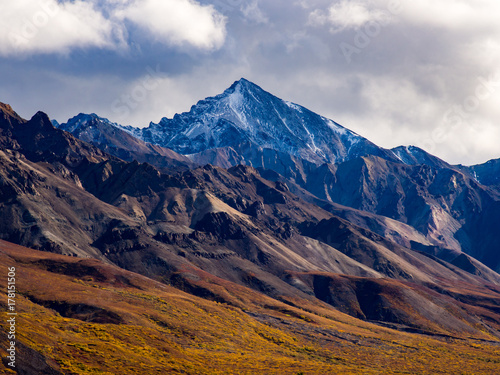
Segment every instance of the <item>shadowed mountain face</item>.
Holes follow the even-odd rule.
[[[240,165],[225,169],[208,165],[188,170],[161,172],[150,164],[120,160],[60,129],[54,128],[45,114],[38,113],[28,122],[3,106],[1,119],[0,182],[0,232],[2,239],[36,249],[83,258],[94,258],[146,276],[203,298],[233,304],[232,294],[219,287],[227,282],[236,287],[244,287],[293,306],[327,304],[355,317],[404,330],[437,334],[457,334],[480,335],[481,316],[488,316],[488,337],[495,338],[498,321],[495,299],[483,304],[479,313],[471,307],[481,291],[488,295],[500,285],[500,276],[480,262],[462,253],[460,248],[438,246],[426,235],[407,224],[319,199],[297,185],[276,175],[274,181],[265,178],[253,167]],[[35,296],[32,301],[77,319],[81,316],[121,323],[121,315],[84,304],[77,309],[66,301],[44,301]],[[354,158],[350,163],[364,162],[367,169],[351,168],[353,174],[360,170],[370,173],[394,164],[399,168],[399,176],[411,176],[415,167],[398,164],[376,157]],[[460,283],[469,291],[452,293],[448,289]],[[432,167],[417,166],[429,173],[437,173]],[[66,274],[84,271],[69,267]]]
[[[452,166],[416,147],[399,147],[389,150],[378,147],[367,140],[343,127],[298,105],[281,100],[252,83],[243,79],[236,82],[222,94],[201,101],[192,107],[190,112],[181,114],[144,129],[124,128],[128,132],[148,142],[171,148],[175,151],[186,155],[191,161],[201,165],[210,164],[225,168],[243,164],[258,168],[262,175],[275,182],[280,182],[309,202],[339,213],[331,204],[336,204],[394,220],[411,227],[422,237],[415,245],[403,240],[405,246],[430,253],[448,261],[461,252],[471,255],[496,271],[500,271],[500,253],[497,245],[500,241],[500,232],[493,229],[500,221],[497,163],[493,161],[474,167]],[[98,131],[82,125],[82,121],[72,119],[68,124],[80,123],[79,127],[67,125],[67,130],[84,140],[89,141],[107,151],[111,151],[109,144],[118,143],[115,138],[102,143],[103,134],[117,131],[117,127],[109,125],[101,118]],[[137,147],[130,141],[120,143],[124,152],[112,154],[131,160],[147,161],[159,168],[174,164],[143,149],[136,151]],[[357,224],[373,230],[366,220],[355,216]],[[385,236],[392,231],[379,227],[376,232]]]
[[[165,352],[178,363],[177,371],[190,373],[189,364],[194,355],[201,367],[216,355],[222,367],[234,362],[235,373],[255,372],[262,359],[252,355],[252,367],[211,352],[218,332],[231,344],[222,350],[240,350],[245,347],[275,348],[283,368],[296,369],[290,358],[301,358],[311,373],[344,373],[344,360],[332,366],[332,349],[358,343],[377,350],[398,340],[482,340],[476,367],[489,371],[491,345],[500,342],[500,285],[497,223],[500,211],[498,193],[468,171],[451,166],[417,148],[382,149],[341,127],[296,105],[286,103],[242,79],[221,95],[198,103],[190,112],[152,126],[142,134],[170,138],[165,145],[176,151],[149,144],[97,115],[78,115],[56,129],[41,111],[26,122],[7,105],[0,105],[0,240],[0,265],[14,264],[24,271],[20,297],[27,310],[56,316],[43,323],[51,333],[65,329],[80,336],[79,345],[90,350],[92,344],[81,338],[80,329],[103,325],[99,332],[116,348],[135,348],[143,339],[158,346],[148,349],[148,360],[159,368],[173,370],[158,355]],[[48,339],[37,327],[36,314],[25,319],[37,334],[36,338],[21,337],[27,373],[40,364],[49,373],[78,373],[74,366],[75,346],[48,353],[41,344]],[[313,341],[323,348],[321,354],[303,349]],[[234,339],[234,332],[245,332],[246,343]],[[206,316],[210,324],[200,329],[193,321],[203,322]],[[196,165],[207,157],[214,165]],[[15,246],[11,243],[46,252],[40,253]],[[199,152],[185,157],[175,151]],[[96,368],[102,365],[87,359]],[[131,366],[138,366],[132,355]]]
[[[341,164],[318,169],[322,172],[312,177],[306,188],[315,195],[340,204],[391,218],[410,225],[425,236],[428,240],[439,247],[464,251],[498,271],[500,267],[500,256],[498,252],[499,234],[493,228],[500,220],[500,206],[499,195],[493,190],[479,183],[468,175],[451,168],[438,168],[421,165],[410,166],[370,156],[353,160]]]
[[[399,146],[391,150],[399,160],[405,164],[410,165],[425,165],[439,169],[444,168],[453,169],[451,168],[455,168],[444,161],[436,157],[417,147],[413,146],[406,147],[404,146]]]
[[[483,164],[471,166],[470,167],[460,166],[463,171],[468,172],[472,176],[480,183],[486,186],[490,187],[500,193],[500,159],[495,160],[491,160]]]
[[[140,162],[146,162],[153,164],[159,168],[184,169],[188,169],[196,166],[190,159],[171,150],[144,142],[124,131],[116,124],[111,122],[105,118],[101,118],[94,114],[88,115],[80,114],[70,119],[67,123],[61,124],[53,122],[56,127],[71,133],[76,137],[86,142],[93,144],[108,153],[127,161],[131,161],[136,160]]]

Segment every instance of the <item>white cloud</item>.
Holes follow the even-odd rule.
[[[157,122],[164,117],[172,117],[177,113],[188,111],[199,100],[223,92],[234,81],[244,76],[244,69],[227,64],[222,63],[218,68],[208,68],[204,66],[196,68],[184,74],[174,76],[155,74],[156,67],[132,82],[123,82],[116,91],[116,96],[113,103],[108,103],[108,107],[103,107],[101,114],[121,124],[128,124],[139,127],[148,126],[150,121]],[[148,74],[153,74],[153,81],[147,88],[144,81]],[[146,88],[143,98],[139,96],[141,86]]]
[[[190,44],[199,48],[208,49],[218,48],[224,43],[225,37],[225,18],[221,15],[211,6],[203,6],[191,0],[137,0],[127,4],[121,9],[115,11],[115,17],[122,20],[126,19],[145,29],[160,42],[177,45]]]
[[[359,84],[348,85],[344,91],[350,102],[334,99],[330,105],[322,104],[324,110],[316,106],[316,110],[326,114],[382,146],[393,147],[399,144],[415,144],[453,163],[474,163],[500,156],[498,145],[500,110],[497,105],[500,98],[500,85],[496,88],[489,98],[481,99],[477,105],[474,97],[478,89],[482,98],[485,90],[478,85],[497,71],[500,58],[500,24],[498,18],[500,2],[493,0],[421,0],[417,1],[391,0],[337,0],[308,8],[308,26],[323,26],[308,29],[309,35],[329,42],[333,57],[331,66],[323,69],[333,76],[355,77]],[[455,125],[442,120],[450,108],[467,107],[462,123]],[[357,48],[350,61],[344,58],[340,47],[344,42]],[[370,35],[367,31],[371,22],[378,22],[382,27],[379,33]],[[316,63],[320,63],[320,56],[314,56]],[[322,100],[320,95],[312,104]],[[322,92],[322,96],[334,95]]]
[[[114,36],[114,25],[88,2],[79,1],[59,3],[55,0],[18,0],[4,3],[0,15],[0,24],[2,25],[0,33],[0,55],[21,55],[37,53],[51,53],[55,52],[66,53],[72,48],[94,46],[104,48],[113,48],[118,42]]]
[[[203,49],[219,48],[225,41],[225,19],[211,6],[203,6],[192,0],[119,0],[109,1],[101,6],[97,0],[84,1],[30,0],[7,1],[0,5],[0,56],[24,56],[45,53],[67,53],[76,48],[95,47],[105,49],[119,49],[127,46],[124,37],[128,32],[125,21],[127,20],[143,29],[147,30],[147,38],[168,45],[190,45]]]
[[[246,19],[253,22],[260,23],[264,24],[269,22],[269,21],[268,17],[264,14],[260,8],[257,0],[252,1],[254,2],[248,3],[244,6],[242,6],[242,12]]]
[[[485,26],[495,24],[498,17],[498,13],[500,6],[497,1],[489,0],[421,0],[412,2],[406,2],[401,7],[401,16],[407,20],[428,26],[435,26],[444,27],[448,29],[456,29],[476,30]]]
[[[301,104],[320,114],[330,117],[382,146],[393,147],[402,144],[416,144],[453,163],[474,163],[500,156],[498,143],[500,128],[500,86],[493,88],[491,96],[482,100],[476,109],[473,99],[481,82],[497,72],[500,59],[500,2],[495,0],[353,0],[349,2],[342,0],[201,0],[191,1],[85,0],[113,31],[109,34],[104,28],[93,39],[86,37],[87,42],[106,48],[116,48],[120,38],[113,37],[114,32],[124,31],[131,43],[148,39],[161,43],[209,49],[221,44],[221,34],[227,27],[227,39],[220,51],[200,58],[199,54],[179,54],[179,49],[167,49],[164,61],[150,48],[144,48],[138,63],[117,54],[111,57],[95,55],[96,63],[89,67],[81,65],[95,56],[85,55],[85,62],[67,59],[66,73],[81,78],[82,83],[64,77],[56,80],[49,76],[43,81],[43,67],[48,71],[54,69],[35,57],[14,63],[0,58],[0,69],[5,73],[0,90],[3,99],[30,114],[43,108],[61,119],[78,111],[93,111],[123,123],[143,126],[152,120],[186,110],[199,99],[222,92],[237,78],[246,77],[279,97]],[[171,30],[160,21],[168,19],[172,10],[187,14],[192,11],[206,21],[194,36],[176,27]],[[29,18],[25,11],[27,0],[0,1],[0,21],[4,26],[11,19]],[[140,88],[146,73],[144,66],[154,67],[163,61],[161,78],[154,90],[144,95]],[[113,111],[112,103],[125,94],[136,96],[128,114],[122,116]],[[458,126],[442,119],[455,106],[467,107],[463,123]],[[348,64],[339,46],[346,42],[360,49]],[[363,48],[356,45],[356,37],[363,33],[369,36],[369,43]],[[156,3],[159,17],[153,17],[150,26],[144,24]],[[370,33],[373,21],[381,24],[380,33]],[[226,16],[227,22],[211,8],[199,4],[211,4]],[[195,21],[186,18],[184,28],[190,28]],[[46,96],[47,85],[57,94]],[[135,7],[142,18],[130,14]],[[208,39],[203,30],[214,31]],[[26,80],[26,71],[31,69],[32,75]],[[16,9],[7,16],[4,9]],[[480,96],[485,98],[484,89],[479,89]],[[0,56],[4,48],[0,37]],[[68,49],[81,44],[74,42]],[[96,87],[85,86],[87,81]],[[113,71],[114,66],[125,67]],[[68,31],[66,37],[75,35]]]
[[[321,26],[327,24],[331,26],[331,32],[335,33],[348,29],[357,29],[371,22],[376,22],[385,23],[390,21],[391,14],[387,8],[381,8],[376,6],[372,2],[359,0],[355,1],[342,0],[341,2],[332,5],[325,11],[318,9],[312,12],[309,17],[309,24]]]

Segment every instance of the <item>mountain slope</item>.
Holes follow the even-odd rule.
[[[500,271],[500,260],[496,244],[500,241],[498,231],[493,230],[493,226],[500,221],[500,196],[492,190],[480,184],[468,175],[454,169],[430,167],[426,165],[405,165],[388,161],[377,157],[370,156],[349,161],[338,165],[320,168],[321,174],[310,176],[308,190],[320,197],[351,207],[391,218],[410,225],[426,236],[433,243],[447,249],[461,250],[483,262],[496,271]]]
[[[163,118],[158,125],[151,123],[149,127],[144,129],[126,128],[133,134],[147,142],[170,148],[182,154],[194,154],[217,148],[234,147],[248,142],[255,148],[270,149],[295,156],[313,163],[339,162],[355,157],[370,154],[394,158],[391,152],[380,148],[362,137],[332,121],[316,114],[298,105],[284,101],[263,90],[258,86],[242,78],[220,95],[200,101],[192,107],[190,112],[177,115],[172,119]]]
[[[426,240],[425,246],[404,244],[410,247],[427,251],[448,261],[462,252],[477,258],[491,268],[500,271],[500,257],[495,247],[499,240],[497,232],[490,229],[500,220],[499,195],[496,186],[495,162],[469,168],[452,166],[440,159],[416,147],[399,147],[389,150],[377,147],[365,139],[334,123],[299,106],[279,99],[243,78],[221,94],[201,101],[188,112],[166,119],[145,129],[126,128],[129,132],[150,142],[166,145],[188,155],[191,160],[202,165],[209,163],[226,168],[241,164],[251,165],[262,170],[271,170],[282,176],[289,187],[295,184],[323,200],[393,219],[413,227]],[[162,168],[162,161],[135,155],[136,160],[146,160]],[[91,138],[95,145],[100,135],[96,132]],[[278,181],[280,176],[267,177]]]
[[[172,173],[161,173],[151,165],[134,162],[128,163],[111,156],[61,130],[53,128],[46,116],[37,115],[35,123],[23,122],[11,128],[11,144],[18,145],[16,150],[3,149],[1,180],[5,187],[0,202],[2,233],[4,239],[48,251],[100,259],[176,287],[192,294],[220,302],[231,303],[232,299],[223,289],[213,288],[205,279],[219,280],[250,288],[292,306],[298,301],[317,304],[321,299],[339,309],[347,300],[323,299],[329,293],[320,286],[309,285],[300,275],[323,275],[332,280],[339,274],[369,279],[379,286],[383,277],[397,280],[397,289],[425,288],[426,298],[406,291],[405,301],[415,307],[411,313],[382,315],[361,314],[355,309],[345,311],[366,320],[376,316],[380,323],[396,323],[439,334],[463,331],[476,333],[479,320],[463,306],[454,311],[447,321],[455,323],[447,326],[436,314],[431,320],[416,318],[425,312],[419,308],[445,281],[452,285],[462,281],[472,288],[493,288],[500,283],[499,275],[476,263],[478,272],[464,272],[460,266],[470,269],[475,263],[462,258],[455,266],[404,247],[340,218],[292,193],[285,184],[264,179],[253,167],[239,166],[226,170],[210,166]],[[449,301],[443,290],[431,298],[437,310],[447,309]],[[61,143],[50,152],[37,142],[40,138],[53,145]],[[346,297],[355,304],[361,298],[354,294]],[[354,281],[350,288],[364,288],[364,283]],[[386,305],[398,310],[400,303],[393,302]],[[467,316],[466,323],[459,323],[461,316]],[[20,135],[21,129],[31,129]],[[14,118],[4,122],[16,123]],[[496,324],[489,326],[494,332]]]
[[[315,114],[300,106],[281,100],[242,78],[221,94],[201,101],[192,107],[190,112],[177,115],[143,129],[126,128],[129,132],[147,141],[167,146],[187,155],[194,162],[203,165],[208,163],[226,168],[241,164],[250,165],[261,170],[270,179],[277,181],[281,178],[263,170],[270,170],[280,175],[288,186],[297,185],[320,199],[392,219],[411,226],[424,238],[426,243],[405,246],[426,251],[450,262],[463,251],[500,272],[500,259],[496,245],[500,239],[493,226],[500,221],[500,195],[497,190],[496,165],[493,161],[484,165],[469,168],[453,166],[417,147],[399,147],[389,150],[378,147],[360,136],[321,116]],[[136,160],[149,160],[157,166],[162,167],[161,161],[135,155]],[[88,139],[98,144],[99,133],[95,133]],[[363,226],[364,220],[357,220]]]
[[[177,168],[188,169],[195,166],[188,158],[173,151],[162,147],[146,143],[140,140],[121,129],[118,125],[98,116],[94,114],[89,115],[79,114],[62,124],[54,123],[58,128],[69,132],[79,139],[92,144],[104,151],[110,154],[127,161],[131,161],[136,160],[140,162],[146,162],[153,164],[159,168]]]
[[[455,337],[409,328],[404,332],[395,330],[396,322],[390,329],[352,318],[330,307],[325,302],[294,299],[295,306],[275,300],[253,290],[211,276],[199,270],[192,270],[198,284],[227,298],[224,304],[197,297],[148,278],[93,259],[82,259],[31,250],[0,240],[0,272],[7,274],[7,267],[15,267],[18,275],[17,286],[18,333],[16,339],[18,373],[33,375],[180,373],[189,374],[240,374],[251,373],[296,374],[301,372],[320,375],[332,373],[355,374],[361,370],[367,374],[397,374],[403,366],[408,374],[454,374],[462,372],[488,374],[496,374],[498,367],[498,340],[487,333],[462,331]],[[401,283],[332,275],[297,274],[304,284],[311,285],[321,295],[345,299],[358,291],[360,303],[349,306],[353,311],[359,307],[363,313],[374,319],[385,311],[397,311],[392,320],[402,319],[420,309],[430,310],[437,307],[429,301],[422,306],[404,306],[400,303],[413,294],[421,294],[428,298],[435,298],[436,293],[409,288]],[[495,316],[488,309],[499,303],[500,291],[481,291],[463,283],[460,306],[489,321]],[[5,342],[6,320],[1,319],[0,341]],[[11,374],[4,359],[0,364],[0,372]],[[0,299],[2,311],[7,305],[6,295],[2,292]],[[1,278],[0,287],[6,290],[6,278]],[[5,346],[0,346],[0,355],[5,359]],[[446,304],[450,312],[458,308],[452,304]],[[458,293],[447,286],[448,293]],[[441,319],[450,317],[446,311]],[[464,323],[452,321],[463,328]]]
[[[432,155],[421,149],[417,147],[413,146],[399,146],[391,150],[397,157],[402,162],[407,165],[425,165],[439,169],[444,168],[452,169],[453,167],[449,164],[433,155]]]
[[[500,159],[494,159],[482,164],[471,166],[458,166],[463,170],[468,173],[472,176],[480,183],[484,185],[492,188],[499,192],[500,192]]]

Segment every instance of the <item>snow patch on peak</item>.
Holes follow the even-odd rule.
[[[294,103],[287,101],[283,101],[288,107],[292,109],[302,113],[304,108]]]
[[[299,105],[276,97],[258,86],[243,78],[234,83],[221,94],[201,100],[191,108],[189,112],[174,115],[172,119],[163,118],[159,124],[150,124],[149,128],[141,129],[121,128],[144,141],[170,148],[182,154],[194,154],[216,148],[237,146],[246,143],[259,147],[268,148],[303,158],[313,163],[336,162],[372,152],[384,155],[384,151],[362,137],[331,120],[314,113]]]
[[[343,137],[350,143],[350,147],[353,148],[351,147],[365,139],[354,132],[344,127],[332,120],[322,117],[323,119],[329,127],[331,129],[339,135]]]
[[[318,153],[319,151],[324,157],[324,154],[321,149],[317,147],[314,140],[314,136],[305,125],[306,124],[302,124],[302,125],[306,132],[308,136],[310,142],[307,142],[307,147],[313,151],[314,153]]]
[[[81,113],[69,119],[66,123],[60,124],[57,127],[63,130],[73,133],[76,131],[80,131],[81,132],[101,124],[104,124],[118,128],[123,128],[117,124],[112,122],[106,118],[99,117],[96,113],[87,114]]]
[[[245,115],[244,111],[245,99],[241,91],[239,90],[232,93],[229,97],[229,104],[228,102],[229,107],[233,113],[238,119],[242,128],[248,130],[250,127],[249,123]]]
[[[481,183],[481,181],[480,181],[476,171],[474,171],[473,176],[474,180],[479,183]]]
[[[400,146],[393,149],[391,150],[394,154],[402,163],[407,164],[414,164],[415,161],[410,157],[411,153],[409,151],[407,146]]]
[[[68,120],[67,124],[74,124],[85,125],[88,123],[97,121],[102,122],[108,124],[115,125],[117,125],[112,123],[106,118],[99,117],[98,115],[94,113],[88,114],[81,113]]]
[[[389,150],[403,163],[409,165],[426,165],[439,168],[447,164],[440,159],[415,146],[400,146]]]
[[[338,134],[343,135],[347,135],[348,133],[347,129],[341,126],[335,122],[333,120],[322,117],[322,118],[330,128]]]
[[[250,89],[253,87],[258,87],[258,86],[247,80],[243,78],[239,80],[234,82],[229,88],[225,90],[223,94],[217,96],[214,98],[217,98],[221,96],[230,95],[235,92],[238,91],[240,92],[245,91],[251,91]]]
[[[210,131],[204,123],[196,123],[195,125],[190,128],[186,129],[186,130],[183,134],[187,137],[191,138],[195,138],[201,135],[205,135]]]

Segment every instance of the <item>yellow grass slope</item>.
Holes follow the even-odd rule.
[[[216,278],[196,269],[192,270],[193,278],[199,278],[225,299],[223,304],[196,297],[147,278],[94,260],[74,258],[35,251],[0,241],[0,285],[2,289],[0,304],[1,314],[0,355],[6,356],[6,276],[8,267],[16,267],[18,322],[17,320],[18,365],[33,374],[252,374],[500,374],[500,345],[485,333],[483,337],[465,338],[440,336],[434,337],[398,332],[355,319],[319,302],[296,300],[293,307],[246,288]],[[0,373],[13,373],[0,363]]]

